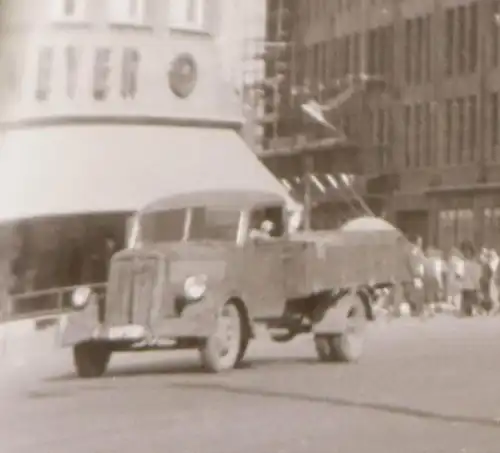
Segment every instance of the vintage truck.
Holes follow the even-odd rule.
[[[283,200],[274,193],[236,190],[178,194],[152,203],[136,214],[134,220],[135,245],[114,254],[111,261],[105,297],[99,297],[88,287],[77,287],[72,296],[72,312],[66,317],[62,332],[63,345],[72,347],[76,372],[81,377],[97,377],[106,372],[112,352],[157,349],[198,349],[205,368],[213,373],[231,369],[242,360],[249,344],[259,328],[265,327],[275,341],[287,342],[299,334],[313,333],[318,358],[323,361],[356,361],[362,355],[367,325],[374,318],[372,304],[379,290],[408,278],[405,265],[406,251],[402,234],[396,229],[344,229],[328,232],[305,232],[290,234],[287,230],[287,215]],[[270,237],[255,237],[251,234],[266,220],[273,222]]]

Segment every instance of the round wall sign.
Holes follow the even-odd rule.
[[[171,64],[168,75],[169,84],[170,88],[175,95],[181,98],[187,98],[193,91],[196,85],[198,78],[197,64],[193,56],[188,53],[183,53],[176,56]]]

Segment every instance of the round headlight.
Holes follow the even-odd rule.
[[[184,293],[186,298],[190,300],[198,300],[202,298],[207,288],[207,277],[204,275],[199,275],[193,276],[187,278],[184,284]]]
[[[73,291],[71,301],[73,308],[78,309],[82,309],[88,304],[91,299],[92,294],[92,290],[88,287],[81,286],[77,288]]]

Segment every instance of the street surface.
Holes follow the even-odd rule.
[[[223,375],[208,375],[200,372],[196,353],[149,353],[115,356],[106,377],[95,380],[78,380],[73,375],[68,351],[55,353],[50,357],[17,364],[3,371],[0,381],[0,453],[134,453],[138,452],[189,453],[427,453],[500,453],[500,319],[481,318],[466,320],[443,317],[427,321],[407,319],[374,324],[370,335],[371,342],[362,361],[356,365],[334,365],[317,363],[311,338],[300,338],[285,346],[259,341],[253,345],[242,369]]]

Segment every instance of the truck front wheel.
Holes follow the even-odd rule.
[[[363,353],[365,337],[368,320],[367,314],[362,300],[356,297],[348,313],[346,329],[341,334],[316,334],[314,338],[315,345],[318,356],[321,361],[330,362],[357,362]]]
[[[200,355],[203,366],[207,370],[215,373],[228,370],[234,368],[238,362],[242,360],[248,345],[248,339],[243,326],[243,319],[239,309],[233,302],[227,302],[218,315],[217,328],[213,335],[204,340],[200,347]]]
[[[111,357],[111,350],[106,344],[94,342],[84,342],[73,347],[73,356],[75,368],[78,376],[82,378],[95,378],[100,377],[105,373]]]

